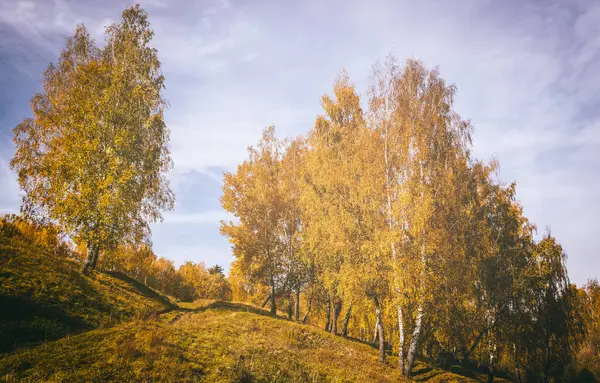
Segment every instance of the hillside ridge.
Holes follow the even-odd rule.
[[[87,276],[82,275],[76,255],[25,235],[15,235],[4,227],[0,232],[0,304],[4,309],[0,311],[0,380],[8,382],[26,381],[65,382],[135,381],[154,382],[196,381],[215,382],[393,382],[404,381],[397,368],[397,358],[389,351],[386,364],[379,363],[376,348],[371,344],[334,335],[315,326],[288,320],[284,314],[274,317],[268,311],[248,303],[211,300],[198,300],[192,303],[180,302],[153,289],[122,273],[111,271],[96,271]],[[415,367],[415,380],[471,382],[476,380],[431,367],[423,362]],[[477,374],[469,371],[466,375],[477,378]]]
[[[0,353],[8,352],[18,348],[100,327],[109,327],[125,320],[171,310],[177,307],[174,300],[146,286],[123,274],[115,272],[95,272],[88,278],[79,272],[80,265],[76,260],[56,253],[54,249],[26,238],[2,233],[0,237],[0,306],[4,308],[0,313]]]
[[[377,351],[373,346],[330,334],[314,326],[294,322],[281,317],[273,317],[266,311],[246,303],[203,300],[182,306],[148,318],[127,321],[106,329],[95,329],[8,355],[0,360],[0,378],[5,381],[71,381],[76,382],[99,381],[175,381],[240,382],[393,382],[404,381],[396,367],[397,359],[391,356],[384,365],[377,360]],[[415,370],[415,380],[468,382],[481,381],[433,368],[422,363]]]

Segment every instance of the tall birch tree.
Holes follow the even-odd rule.
[[[161,219],[161,210],[172,209],[174,200],[166,175],[172,164],[169,152],[169,131],[163,119],[163,112],[167,104],[163,97],[164,82],[157,50],[150,46],[153,35],[146,12],[137,5],[123,11],[121,21],[106,28],[106,46],[102,49],[97,47],[84,25],[78,26],[73,36],[69,38],[56,64],[51,64],[43,74],[41,92],[34,95],[31,101],[33,117],[26,119],[13,129],[16,152],[10,166],[18,173],[18,181],[24,193],[22,210],[31,215],[44,218],[59,224],[66,233],[86,243],[88,255],[83,267],[84,272],[95,269],[101,249],[115,247],[118,243],[150,241],[150,223]]]
[[[221,233],[229,238],[232,245],[234,255],[254,281],[262,283],[270,287],[270,313],[276,315],[276,288],[285,282],[284,265],[285,256],[279,234],[279,225],[283,208],[280,190],[282,146],[281,142],[276,139],[274,126],[264,130],[262,139],[256,147],[248,147],[249,159],[238,166],[236,173],[225,173],[221,201],[223,208],[235,216],[236,221],[221,222]]]

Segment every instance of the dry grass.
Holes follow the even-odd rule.
[[[396,361],[393,357],[385,364],[378,363],[376,350],[370,346],[331,335],[315,327],[292,322],[282,318],[270,317],[267,312],[246,304],[203,301],[162,315],[154,320],[133,320],[108,329],[94,330],[12,354],[0,360],[0,377],[3,381],[86,382],[111,381],[162,382],[198,381],[211,382],[394,382],[403,381],[396,368]],[[427,369],[428,377],[422,374],[421,379],[439,382],[472,382],[476,380],[433,369]]]
[[[379,363],[376,349],[368,345],[334,336],[315,327],[272,317],[264,310],[247,304],[204,300],[176,305],[172,300],[122,275],[97,273],[90,277],[81,276],[77,262],[57,256],[48,249],[30,242],[0,237],[0,335],[0,345],[6,353],[17,346],[17,350],[0,356],[0,381],[7,382],[241,382],[403,382],[397,370],[397,359],[391,355],[386,364]],[[467,370],[461,376],[422,365],[417,366],[416,380],[438,382],[465,382],[486,381],[483,377]]]
[[[78,264],[73,260],[55,254],[48,248],[17,237],[7,237],[0,235],[0,308],[0,353],[9,351],[15,348],[46,340],[57,339],[65,335],[99,327],[109,327],[126,319],[146,316],[176,307],[168,298],[124,276],[95,273],[88,278],[80,274]]]

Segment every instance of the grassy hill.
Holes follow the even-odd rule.
[[[183,307],[150,319],[129,321],[107,329],[97,329],[8,355],[0,360],[0,380],[5,381],[84,382],[117,381],[176,382],[183,381],[228,382],[395,382],[402,381],[396,368],[396,361],[391,357],[385,366],[377,361],[377,350],[368,345],[334,336],[315,327],[268,316],[267,312],[245,304],[220,302],[206,303],[202,302],[194,307]],[[421,365],[417,366],[417,379],[435,382],[472,382],[476,380]]]
[[[369,345],[329,334],[316,327],[269,316],[266,311],[243,303],[200,301],[193,304],[179,303],[122,275],[97,273],[85,278],[79,273],[79,262],[56,254],[52,249],[25,238],[4,235],[0,232],[0,382],[92,382],[115,381],[164,382],[196,381],[213,382],[397,382],[402,380],[397,370],[397,359],[390,355],[385,365],[378,362],[376,349]],[[436,382],[464,382],[485,381],[485,377],[469,371],[459,371],[463,376],[433,368],[421,363],[416,368],[416,380]]]
[[[92,277],[84,277],[79,271],[80,266],[76,261],[56,254],[52,249],[18,235],[9,235],[4,230],[0,234],[0,313],[0,353],[7,352],[19,347],[46,340],[57,339],[65,335],[101,327],[111,326],[123,320],[150,315],[154,312],[162,312],[176,307],[171,299],[152,290],[121,274],[94,273]]]

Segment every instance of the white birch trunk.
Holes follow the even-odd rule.
[[[399,368],[401,372],[403,372],[405,363],[404,352],[404,344],[405,336],[404,331],[403,314],[403,310],[399,305],[398,310],[398,318],[399,340],[399,348],[398,352],[399,364]]]
[[[415,361],[418,345],[419,339],[421,334],[423,315],[423,308],[422,304],[419,304],[415,325],[410,344],[406,361],[404,375],[410,377],[412,373],[412,369]]]

